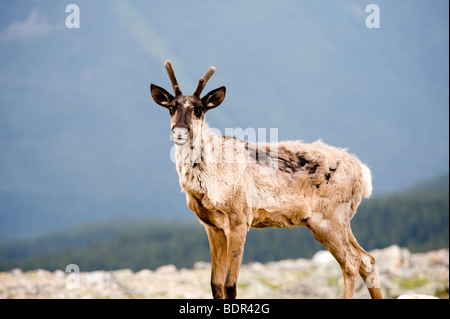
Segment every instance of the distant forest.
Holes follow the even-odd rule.
[[[166,264],[173,264],[180,268],[191,268],[196,261],[210,261],[209,247],[206,234],[203,228],[193,214],[192,222],[145,219],[115,220],[71,228],[30,239],[11,242],[0,245],[0,272],[16,268],[28,270],[41,268],[49,270],[64,269],[67,264],[77,264],[81,271],[108,270],[127,268],[137,271],[143,269],[153,269]],[[395,244],[417,252],[449,247],[449,177],[446,175],[431,182],[422,184],[407,191],[390,195],[379,196],[363,201],[351,223],[354,234],[362,246],[367,250],[384,247]],[[244,253],[244,263],[255,261],[265,262],[289,258],[309,258],[324,246],[316,242],[308,229],[303,227],[288,229],[251,229],[248,235]]]

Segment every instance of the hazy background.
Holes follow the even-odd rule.
[[[398,1],[387,0],[295,1],[59,1],[55,0],[27,1],[0,0],[0,243],[64,227],[111,218],[148,216],[173,220],[195,220],[195,216],[186,208],[185,197],[180,191],[175,165],[170,161],[169,114],[150,99],[149,83],[172,89],[162,62],[172,60],[182,92],[192,94],[200,78],[211,64],[218,69],[206,87],[205,92],[223,85],[227,86],[227,97],[220,107],[207,114],[207,121],[224,134],[225,128],[278,128],[279,140],[298,139],[310,142],[320,139],[334,146],[347,147],[372,169],[375,195],[388,194],[449,172],[449,2],[444,0]],[[80,9],[80,29],[66,29],[66,4],[77,3]],[[366,29],[366,5],[376,2],[381,12],[379,29]]]

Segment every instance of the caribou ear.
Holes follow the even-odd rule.
[[[167,108],[173,100],[174,98],[171,94],[164,89],[156,85],[152,84],[151,83],[150,88],[151,96],[156,103],[162,106]]]
[[[203,106],[208,110],[216,107],[220,105],[223,101],[225,97],[226,91],[226,90],[225,86],[223,86],[218,88],[211,91],[207,94],[201,99],[202,101]]]

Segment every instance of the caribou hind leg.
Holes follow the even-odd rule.
[[[353,296],[356,279],[359,271],[361,261],[358,254],[350,244],[347,231],[346,226],[340,224],[335,221],[330,221],[324,218],[322,214],[318,213],[314,213],[312,217],[308,221],[306,226],[312,231],[315,239],[324,245],[340,265],[343,274],[344,284],[343,299],[351,299]]]
[[[322,214],[318,213],[314,213],[312,217],[308,221],[306,226],[311,230],[316,240],[322,243],[338,262],[342,270],[344,281],[344,287],[343,298],[348,299],[353,297],[356,279],[358,274],[362,277],[368,289],[370,294],[373,299],[381,299],[382,295],[375,267],[375,259],[362,248],[357,242],[351,230],[349,221],[342,223],[335,219],[331,221],[324,218]]]
[[[361,261],[359,271],[359,273],[363,280],[367,288],[372,299],[383,299],[382,294],[375,262],[375,258],[364,250],[358,243],[351,230],[348,226],[348,236],[350,243],[360,256]]]

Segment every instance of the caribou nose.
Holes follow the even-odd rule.
[[[190,136],[189,132],[189,128],[181,127],[174,127],[172,130],[172,132],[171,137],[175,144],[180,145],[180,146],[186,144],[189,140]]]

